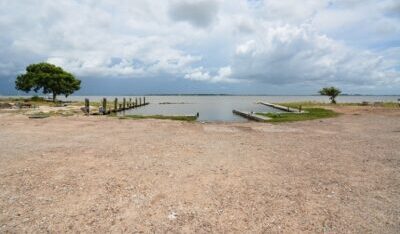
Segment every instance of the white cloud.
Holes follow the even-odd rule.
[[[187,79],[199,81],[210,81],[212,78],[208,72],[205,72],[203,67],[199,67],[194,69],[184,76],[186,80]]]
[[[232,74],[232,70],[230,66],[226,66],[228,67],[223,67],[219,69],[217,73],[214,76],[212,75],[202,67],[200,67],[193,69],[187,73],[184,77],[186,79],[198,81],[206,81],[215,83],[219,82],[236,83],[241,81],[231,77]]]
[[[166,75],[184,79],[215,83],[226,82],[245,82],[278,84],[331,83],[358,86],[384,86],[391,82],[399,82],[399,58],[393,55],[399,46],[400,30],[399,3],[394,0],[373,1],[341,0],[250,0],[229,1],[225,0],[172,0],[168,1],[124,0],[73,1],[27,0],[16,1],[4,0],[0,2],[0,49],[2,53],[0,60],[0,76],[15,76],[30,63],[48,61],[64,67],[79,76],[124,77],[162,77]]]
[[[180,21],[187,22],[196,27],[206,27],[210,26],[217,17],[218,9],[218,2],[215,0],[193,0],[189,1],[185,0],[180,0],[178,1],[173,1],[171,5],[170,4],[169,14],[171,18],[176,21]]]
[[[383,57],[368,51],[361,51],[349,48],[344,45],[316,32],[308,25],[295,26],[285,25],[266,29],[257,35],[258,40],[250,40],[238,45],[233,60],[231,77],[238,79],[247,79],[269,83],[276,84],[315,82],[338,82],[355,84],[359,85],[375,83],[387,83],[391,81],[390,74],[397,71],[393,71],[393,60],[389,59],[385,60]]]
[[[306,20],[314,16],[317,12],[325,7],[329,4],[330,0],[304,0],[300,1],[296,0],[284,0],[286,1],[278,0],[265,0],[264,5],[262,10],[264,17],[270,20],[277,20],[281,22],[286,22],[295,23]]]

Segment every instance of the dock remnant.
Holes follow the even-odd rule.
[[[239,115],[246,118],[254,121],[263,122],[271,119],[271,118],[263,116],[257,115],[256,113],[252,112],[248,112],[236,110],[233,110],[232,112],[237,115]]]
[[[288,112],[297,113],[304,113],[304,110],[303,112],[302,107],[300,104],[299,109],[287,107],[285,106],[274,104],[266,102],[260,102],[262,101],[258,102],[257,103],[257,104],[261,104],[267,106],[284,111]]]
[[[90,113],[90,103],[88,98],[85,98],[85,104],[84,111],[86,115],[89,115]]]
[[[102,114],[100,115],[106,115],[111,113],[115,113],[131,109],[136,108],[150,104],[151,103],[145,102],[145,97],[143,98],[144,102],[142,103],[140,97],[140,103],[138,104],[137,98],[135,98],[135,102],[133,103],[131,98],[128,99],[124,97],[122,103],[118,103],[118,98],[114,98],[114,109],[112,109],[112,107],[107,108],[107,99],[105,98],[104,97],[100,103],[100,106],[98,110],[98,112],[92,113],[96,115]],[[89,115],[90,113],[90,103],[88,98],[85,98],[85,106],[81,108],[84,112],[85,114]]]
[[[114,103],[114,107],[113,112],[117,112],[118,110],[118,98],[115,98]]]

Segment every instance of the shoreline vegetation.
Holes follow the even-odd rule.
[[[326,107],[345,106],[376,106],[390,108],[394,108],[399,107],[399,103],[395,102],[354,102],[338,103],[334,104],[321,102],[311,101],[307,101],[303,102],[281,102],[277,103],[277,104],[290,107],[293,108],[299,108],[299,106],[302,106],[302,108],[321,107]]]
[[[322,108],[304,108],[305,113],[287,113],[289,112],[283,113],[258,113],[256,114],[270,118],[270,119],[264,122],[273,123],[287,122],[302,121],[320,119],[327,118],[331,118],[339,116],[340,114],[334,111],[328,109]]]
[[[11,110],[15,113],[24,114],[32,118],[46,118],[52,116],[60,116],[65,117],[84,114],[80,108],[85,105],[83,101],[57,102],[53,102],[42,97],[35,96],[28,98],[23,97],[13,98],[0,98],[0,109],[5,110]],[[273,123],[300,121],[312,120],[319,119],[336,117],[340,115],[340,114],[331,109],[332,107],[351,106],[374,106],[386,108],[398,108],[399,104],[395,102],[354,103],[340,103],[334,104],[311,101],[307,102],[303,102],[275,103],[287,107],[305,110],[305,113],[288,113],[284,112],[280,113],[255,113],[258,115],[272,118],[264,122]],[[196,116],[174,115],[163,115],[155,114],[153,115],[125,115],[127,116],[112,115],[121,119],[165,119],[190,122],[198,120]],[[97,108],[101,106],[101,102],[90,102],[90,107]],[[112,106],[113,102],[108,102],[107,105]],[[164,104],[172,104],[166,102]]]
[[[125,96],[264,96],[268,97],[269,96],[274,97],[285,96],[289,97],[294,96],[294,97],[299,96],[297,97],[306,96],[322,96],[319,94],[289,94],[291,95],[285,94],[178,94],[151,94],[141,93],[137,93],[135,94],[109,94],[105,95],[97,94],[90,94],[86,95],[82,94],[82,95],[78,94],[70,95],[71,97],[75,96],[82,97],[89,97],[112,96],[116,96],[120,97]],[[378,96],[399,96],[399,94],[349,94],[343,93],[345,94],[340,94],[339,98],[340,97],[345,96],[355,96],[353,97],[367,96],[371,97]],[[14,98],[18,97],[23,98],[29,98],[33,96],[30,94],[0,94],[0,99],[9,97]],[[39,95],[39,97],[44,97],[44,95]]]
[[[191,104],[193,103],[183,102],[161,102],[157,104],[162,105],[169,105],[184,104]]]
[[[183,121],[192,122],[197,120],[197,117],[195,116],[187,116],[181,115],[183,116],[177,115],[137,115],[127,115],[123,116],[115,116],[118,117],[120,119],[161,119],[168,120]]]
[[[341,114],[339,113],[327,108],[335,107],[358,106],[371,106],[389,108],[398,108],[399,104],[394,102],[390,102],[360,103],[340,103],[334,104],[309,101],[310,102],[299,102],[281,103],[277,103],[280,105],[292,108],[301,109],[305,111],[304,113],[290,113],[286,112],[280,113],[256,113],[259,115],[271,118],[265,122],[274,123],[302,121],[321,119],[337,117]]]

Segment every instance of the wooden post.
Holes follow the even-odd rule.
[[[129,98],[129,105],[128,105],[130,109],[132,106],[132,98]]]
[[[126,98],[123,98],[123,110],[127,109],[126,108]]]
[[[136,97],[135,99],[135,107],[139,106],[138,105],[138,101]]]
[[[90,103],[88,98],[85,98],[85,105],[84,109],[86,114],[89,115],[90,113]]]
[[[303,111],[302,110],[302,105],[300,105],[299,108],[299,112]]]
[[[105,98],[103,98],[102,106],[103,108],[103,115],[107,113],[107,99]]]
[[[141,107],[142,103],[142,98],[139,98],[139,104]]]
[[[118,110],[118,98],[115,98],[114,103],[114,112],[117,112]]]

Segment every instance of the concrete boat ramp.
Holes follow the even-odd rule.
[[[233,110],[233,113],[241,116],[250,120],[262,122],[270,120],[271,118],[265,116],[259,115],[253,112],[241,111],[237,110]],[[261,104],[270,107],[280,110],[284,112],[297,113],[306,113],[306,111],[303,111],[300,105],[299,109],[287,107],[285,106],[274,104],[266,102],[259,101],[257,104]]]
[[[277,109],[287,112],[298,113],[305,113],[302,109],[301,111],[301,107],[300,105],[300,109],[292,108],[280,105],[270,103],[266,102],[264,102],[260,101],[256,103],[271,107]]]
[[[263,122],[271,119],[271,118],[259,115],[255,114],[257,113],[251,112],[241,111],[237,110],[233,110],[233,113],[239,115],[248,119],[260,122]]]

